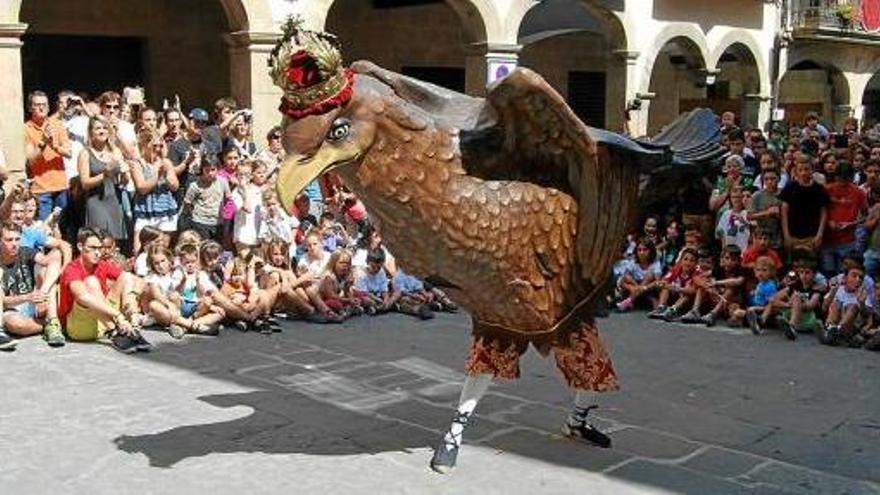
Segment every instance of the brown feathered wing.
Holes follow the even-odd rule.
[[[649,150],[622,136],[586,126],[574,113],[559,94],[542,78],[532,71],[520,68],[507,77],[490,86],[479,123],[474,129],[461,131],[463,164],[469,174],[489,180],[509,180],[524,181],[555,188],[572,195],[578,203],[579,213],[576,246],[582,280],[588,284],[588,289],[597,287],[607,280],[620,251],[621,244],[637,213],[640,174],[664,158],[662,151]]]

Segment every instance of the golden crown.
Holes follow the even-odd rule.
[[[303,20],[297,17],[289,17],[282,27],[283,36],[272,51],[269,58],[270,75],[276,85],[280,87],[284,92],[279,110],[287,116],[297,119],[310,115],[321,114],[347,103],[351,96],[354,75],[342,65],[341,47],[337,37],[329,33],[306,30],[302,28]]]

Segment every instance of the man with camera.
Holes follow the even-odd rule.
[[[28,97],[30,119],[25,124],[27,168],[28,174],[32,180],[31,191],[38,199],[38,218],[43,221],[56,207],[63,209],[69,205],[69,188],[64,159],[73,157],[67,130],[62,124],[49,118],[49,99],[43,91],[33,91]]]

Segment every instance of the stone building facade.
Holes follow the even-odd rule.
[[[880,115],[880,83],[872,78],[880,69],[880,36],[835,23],[824,13],[811,11],[810,0],[726,0],[718,3],[701,0],[119,0],[0,0],[0,142],[14,171],[22,170],[24,97],[33,88],[56,90],[64,87],[96,93],[115,84],[142,84],[152,105],[179,93],[185,107],[208,106],[213,99],[229,93],[256,110],[255,134],[259,139],[276,121],[279,94],[266,74],[266,61],[281,22],[290,14],[301,15],[309,27],[334,32],[342,39],[347,59],[369,58],[386,67],[474,94],[484,93],[486,84],[515,65],[529,66],[544,75],[590,125],[623,131],[625,110],[637,104],[627,128],[634,134],[654,133],[680,113],[696,106],[735,111],[745,124],[766,124],[777,105],[793,118],[815,109],[832,125],[851,115],[876,120]]]

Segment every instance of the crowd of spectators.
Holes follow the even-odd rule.
[[[309,185],[296,200],[292,216],[280,205],[274,183],[284,152],[280,127],[271,128],[263,143],[255,143],[251,128],[254,114],[229,97],[216,100],[211,112],[195,107],[184,113],[178,98],[158,110],[145,105],[143,91],[127,87],[122,94],[110,91],[91,99],[70,91],[59,92],[53,106],[45,93],[36,90],[27,96],[28,119],[25,124],[27,180],[8,185],[0,209],[0,268],[2,272],[2,317],[0,349],[14,350],[18,337],[42,335],[50,346],[63,346],[68,341],[102,341],[127,354],[152,349],[142,329],[159,328],[178,339],[190,334],[217,336],[224,327],[269,334],[280,331],[279,318],[299,318],[318,323],[338,323],[352,317],[398,311],[428,320],[436,312],[458,310],[443,292],[402,271],[385,248],[362,203],[332,173]],[[0,180],[6,176],[5,162],[0,154]]]
[[[712,326],[724,318],[730,326],[746,326],[757,336],[772,328],[794,341],[803,333],[815,333],[823,344],[880,350],[880,319],[875,282],[880,259],[880,125],[859,131],[858,122],[850,118],[837,133],[822,124],[817,113],[808,113],[802,125],[791,126],[775,123],[766,135],[760,128],[738,128],[734,113],[726,112],[720,120],[722,143],[728,152],[699,180],[688,181],[673,209],[648,215],[641,230],[628,236],[622,258],[615,266],[615,290],[609,301],[621,312],[644,308],[649,318]]]

